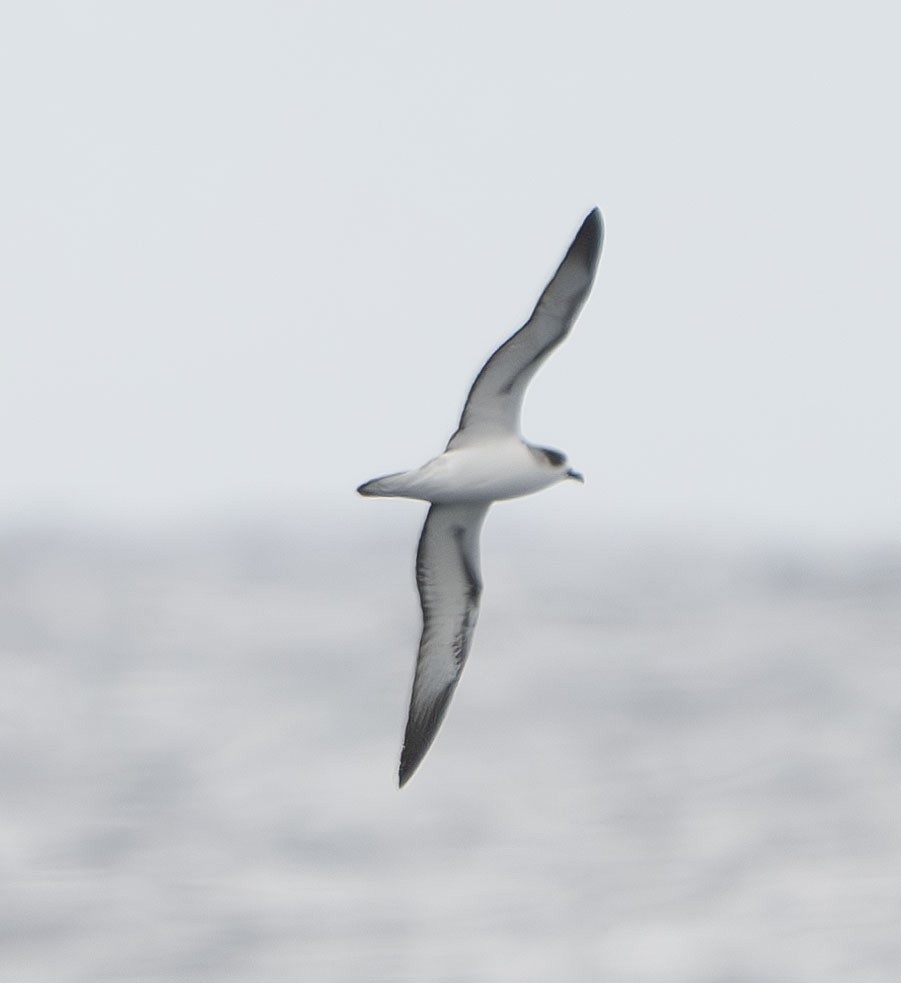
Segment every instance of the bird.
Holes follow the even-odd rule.
[[[592,288],[603,242],[604,228],[601,212],[595,207],[585,218],[554,275],[547,284],[527,322],[493,352],[479,372],[468,393],[460,421],[443,453],[416,469],[384,475],[361,484],[356,490],[362,496],[418,499],[431,503],[418,544],[415,569],[423,622],[398,773],[399,787],[403,787],[420,765],[441,726],[470,651],[482,593],[479,540],[483,523],[491,503],[527,495],[566,480],[585,481],[560,450],[528,444],[520,434],[521,405],[528,384],[547,358],[569,333]]]

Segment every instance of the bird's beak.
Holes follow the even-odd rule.
[[[578,472],[573,469],[569,469],[566,473],[566,476],[581,483],[584,483],[584,476]]]

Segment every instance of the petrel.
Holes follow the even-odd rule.
[[[468,656],[477,619],[482,588],[479,547],[480,529],[492,502],[527,495],[567,479],[584,480],[560,451],[527,443],[520,435],[520,411],[526,387],[542,363],[568,334],[592,287],[603,240],[603,221],[597,207],[587,215],[561,263],[541,295],[529,320],[492,354],[479,373],[468,394],[459,425],[442,454],[417,469],[385,475],[362,484],[357,490],[363,496],[412,498],[431,502],[417,550],[416,573],[423,623],[399,768],[400,787],[408,781],[435,739]]]

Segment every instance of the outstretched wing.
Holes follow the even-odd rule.
[[[431,505],[420,539],[417,555],[416,572],[423,617],[423,626],[399,771],[399,780],[402,787],[418,766],[432,743],[443,719],[468,655],[478,614],[481,585],[479,554],[479,534],[490,503]]]
[[[551,352],[568,334],[591,289],[603,241],[603,224],[600,212],[596,207],[585,219],[556,272],[546,287],[527,323],[494,352],[482,368],[469,393],[458,428],[447,448],[461,446],[487,432],[519,433],[520,412],[525,389],[537,370]]]

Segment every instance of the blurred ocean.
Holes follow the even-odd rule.
[[[411,563],[419,515],[320,533],[276,527],[136,535],[62,531],[5,532],[0,543],[0,978],[18,983],[361,981],[635,981],[639,983],[862,983],[901,980],[901,553],[896,549],[727,548],[664,537],[563,540],[545,530],[485,525],[483,610],[471,658],[438,740],[407,789],[396,789],[396,765],[419,626]]]

